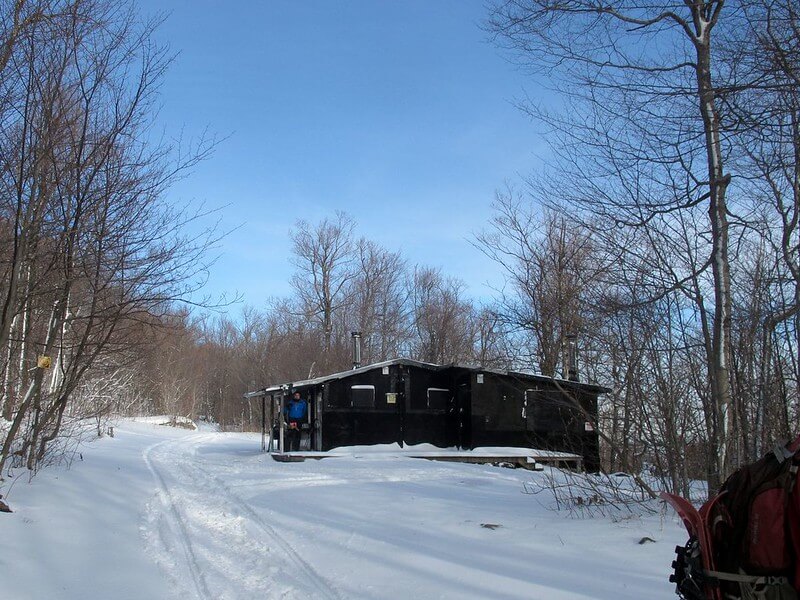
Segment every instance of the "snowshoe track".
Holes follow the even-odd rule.
[[[308,581],[312,583],[318,593],[315,597],[333,600],[344,600],[337,591],[315,570],[313,566],[298,553],[294,546],[229,487],[223,480],[216,476],[199,469],[195,462],[188,461],[188,467],[205,482],[213,484],[212,488],[221,491],[230,502],[251,519],[253,523],[267,535],[269,539],[273,541],[294,561],[295,565],[300,567]],[[208,436],[198,437],[188,440],[192,447],[196,457],[196,449]]]
[[[168,512],[172,515],[177,532],[176,536],[182,548],[186,563],[199,598],[203,600],[211,600],[213,597],[210,592],[195,555],[185,522],[165,480],[162,474],[152,459],[152,452],[162,446],[171,444],[173,441],[166,441],[149,446],[143,453],[143,458],[159,487],[159,496],[163,505],[167,508]]]
[[[167,483],[172,480],[185,491],[200,492],[216,510],[215,515],[224,514],[230,518],[243,520],[249,539],[244,544],[253,547],[253,553],[263,555],[254,559],[250,575],[270,573],[276,584],[264,590],[264,580],[257,584],[268,597],[311,597],[329,600],[344,600],[340,594],[295,548],[283,535],[236,493],[220,478],[204,470],[197,455],[197,448],[214,436],[190,435],[186,437],[155,444],[143,451],[143,457],[159,488],[158,494],[170,520],[174,522],[173,530],[182,548],[186,565],[199,598],[205,600],[226,596],[215,592],[217,585],[210,585],[193,545],[187,517],[181,514],[181,505]],[[302,582],[303,592],[290,582],[287,588],[280,578],[282,574],[272,563],[275,559],[289,563],[297,581]],[[279,554],[271,555],[272,561],[265,560],[272,550],[268,547],[273,545]],[[223,576],[237,577],[237,574],[222,572]],[[190,512],[190,506],[185,506],[185,512]]]

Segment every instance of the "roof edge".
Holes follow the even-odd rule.
[[[454,363],[441,365],[405,358],[397,358],[367,365],[361,367],[314,378],[271,385],[261,389],[245,393],[244,398],[249,399],[263,396],[286,389],[312,386],[330,381],[339,380],[352,375],[364,373],[380,368],[397,365],[414,366],[431,370],[443,370],[449,368],[456,368],[474,372],[492,373],[505,376],[522,377],[534,380],[545,381],[550,381],[565,387],[589,390],[602,394],[612,392],[610,388],[594,383],[589,383],[538,374],[468,365]]]

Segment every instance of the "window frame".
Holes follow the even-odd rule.
[[[369,384],[354,384],[350,386],[350,402],[351,408],[358,409],[376,409],[376,390],[375,385]],[[354,392],[358,392],[359,391],[371,391],[371,404],[356,404],[356,400]]]
[[[448,404],[452,397],[452,391],[448,388],[428,387],[426,390],[426,402],[428,410],[435,410],[446,411],[448,408]],[[431,408],[431,391],[438,392],[443,392],[448,393],[443,407]]]

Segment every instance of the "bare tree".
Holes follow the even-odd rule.
[[[777,374],[786,365],[776,353],[781,347],[779,329],[792,328],[800,307],[800,153],[800,54],[797,49],[800,42],[800,15],[796,3],[786,0],[754,0],[744,5],[748,24],[747,35],[732,41],[724,58],[734,71],[740,84],[721,91],[724,104],[724,125],[735,134],[735,161],[741,176],[742,195],[752,200],[744,217],[757,239],[749,245],[758,261],[746,260],[742,269],[747,285],[758,297],[741,300],[745,323],[751,323],[749,334],[760,349],[759,356],[749,357],[750,378],[740,369],[736,376],[739,389],[754,403],[755,411],[746,415],[747,405],[740,403],[742,425],[754,424],[754,431],[743,431],[741,446],[753,457],[789,433],[788,406],[793,395]],[[792,369],[790,377],[796,382],[800,373]],[[795,345],[784,337],[782,342]]]
[[[456,363],[469,360],[472,355],[473,340],[469,326],[474,307],[464,298],[464,283],[457,279],[443,276],[440,270],[427,267],[416,267],[409,283],[409,295],[412,305],[415,336],[411,345],[411,355],[423,361],[441,364]]]
[[[323,347],[326,353],[330,353],[333,345],[333,330],[335,314],[346,305],[348,285],[354,276],[354,247],[353,234],[355,222],[348,214],[338,211],[334,220],[324,219],[314,226],[303,220],[298,221],[291,233],[294,264],[298,269],[290,281],[306,312],[319,322],[324,343]]]
[[[674,9],[632,0],[610,4],[589,0],[578,0],[564,4],[540,0],[497,2],[488,25],[491,32],[518,52],[525,63],[540,68],[553,68],[572,102],[569,119],[549,118],[563,136],[566,148],[580,151],[583,188],[566,193],[577,209],[587,210],[621,226],[652,228],[654,216],[705,206],[707,251],[700,268],[709,269],[711,287],[701,293],[715,309],[708,315],[707,374],[714,410],[709,416],[709,430],[717,459],[710,474],[712,490],[735,467],[731,447],[737,436],[732,419],[731,366],[731,293],[728,188],[731,180],[726,168],[727,148],[719,111],[717,92],[721,73],[713,68],[718,34],[731,35],[741,26],[743,16],[722,0],[689,0]],[[603,185],[613,179],[618,184],[611,188]]]
[[[473,353],[470,362],[485,368],[503,368],[510,369],[514,367],[513,354],[510,348],[506,329],[503,324],[504,319],[498,315],[497,310],[491,307],[486,306],[473,310],[472,323]]]
[[[361,238],[357,245],[357,258],[355,262],[355,273],[350,285],[349,296],[352,300],[352,323],[351,330],[362,332],[362,355],[366,363],[384,360],[398,356],[404,343],[408,337],[408,315],[405,291],[403,285],[407,268],[405,263],[399,253],[389,251],[372,241]]]
[[[518,357],[525,365],[537,364],[541,373],[554,377],[562,364],[568,336],[583,336],[587,317],[591,311],[591,286],[597,282],[598,268],[593,261],[591,236],[588,230],[552,211],[540,212],[510,191],[506,194],[498,194],[494,204],[495,213],[490,222],[490,229],[477,235],[477,246],[501,267],[506,277],[506,286],[502,291],[495,311],[508,331],[517,338],[522,355]]]
[[[191,237],[182,233],[182,225],[193,219],[192,214],[165,205],[161,193],[175,176],[201,159],[211,148],[203,143],[195,150],[177,157],[168,146],[152,146],[147,134],[151,109],[169,58],[164,48],[154,45],[149,37],[158,21],[141,24],[127,4],[110,0],[72,0],[25,38],[25,44],[9,60],[25,83],[13,113],[0,129],[0,142],[8,147],[0,173],[2,206],[16,243],[6,265],[2,289],[8,310],[2,319],[9,319],[7,332],[25,337],[3,340],[8,360],[4,373],[4,412],[14,417],[0,449],[0,473],[10,456],[25,457],[27,467],[34,470],[60,432],[69,402],[96,364],[108,369],[110,356],[128,360],[131,337],[139,321],[153,321],[154,316],[165,313],[173,301],[187,300],[203,281],[204,251],[215,236],[210,232]],[[52,368],[37,360],[38,355],[52,359]]]

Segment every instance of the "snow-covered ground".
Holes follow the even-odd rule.
[[[205,426],[195,431],[127,421],[117,425],[114,436],[85,446],[70,470],[50,467],[29,483],[21,471],[8,496],[14,514],[0,514],[0,598],[9,600],[236,599],[513,599],[668,599],[676,597],[667,578],[675,544],[685,542],[684,532],[674,515],[619,519],[607,517],[577,519],[548,509],[548,495],[524,493],[548,473],[422,460],[396,454],[367,452],[299,463],[280,463],[259,452],[260,435],[218,433]],[[638,544],[645,535],[656,543]]]

